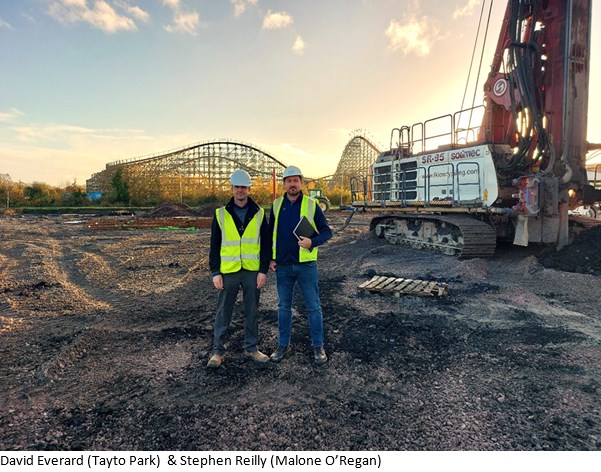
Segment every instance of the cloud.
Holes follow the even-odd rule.
[[[9,29],[13,29],[11,25],[0,17],[0,29],[4,28]]]
[[[248,6],[252,5],[256,5],[258,0],[230,0],[230,2],[234,7],[234,12],[236,17],[241,16],[246,10]]]
[[[48,12],[54,18],[63,23],[72,23],[83,22],[88,24],[107,33],[114,33],[118,31],[134,31],[138,29],[132,18],[116,12],[112,5],[105,0],[95,0],[92,7],[88,7],[86,0],[59,0],[51,3]],[[128,7],[137,10],[133,14],[137,17],[144,11],[137,7]]]
[[[477,7],[481,0],[469,0],[463,7],[457,7],[453,14],[453,19],[457,19],[464,16],[471,16],[474,12],[475,8]]]
[[[92,132],[92,129],[77,126],[67,125],[54,125],[40,126],[31,125],[27,126],[21,126],[13,128],[17,135],[17,139],[21,141],[29,141],[41,139],[50,140],[58,140],[65,136],[72,136],[76,134],[88,134]]]
[[[111,148],[122,149],[125,154],[124,158],[136,156],[140,154],[139,148],[141,143],[150,143],[162,141],[169,142],[161,145],[167,150],[182,142],[192,142],[189,136],[183,141],[181,136],[163,136],[157,137],[146,134],[143,130],[134,129],[93,128],[63,123],[29,123],[21,126],[8,126],[0,129],[0,143],[3,133],[13,142],[18,142],[23,144],[50,148],[73,149],[87,149],[87,153],[97,153],[102,154],[102,150]],[[12,111],[5,114],[24,115],[16,110]],[[160,143],[157,149],[162,149]]]
[[[295,54],[302,55],[304,54],[305,47],[305,43],[302,37],[298,35],[294,42],[292,48],[292,50]]]
[[[288,13],[284,12],[272,12],[270,9],[265,16],[263,22],[263,30],[278,29],[285,28],[289,26],[293,23],[293,19]]]
[[[283,29],[292,25],[294,20],[292,16],[285,12],[274,12],[269,9],[263,20],[263,30]],[[299,35],[297,35],[292,45],[291,49],[294,54],[303,55],[306,46],[303,38]]]
[[[422,57],[430,54],[433,45],[440,37],[439,28],[430,18],[424,17],[419,19],[412,17],[407,19],[403,24],[396,20],[392,20],[385,34],[389,41],[389,49],[393,51],[402,49],[405,55],[412,53]]]
[[[198,12],[184,13],[180,12],[174,14],[173,24],[165,26],[165,30],[171,32],[178,32],[187,33],[192,35],[196,35],[198,27],[200,23],[200,18]]]
[[[181,4],[180,0],[163,0],[163,4],[173,10],[173,23],[165,26],[164,29],[169,32],[176,32],[185,33],[193,35],[196,35],[200,22],[200,16],[196,11],[186,12],[182,10]]]
[[[0,122],[10,122],[12,121],[19,116],[23,116],[25,114],[24,113],[18,110],[13,108],[7,112],[0,112]]]
[[[175,10],[178,10],[180,7],[180,0],[163,0],[163,4],[166,6]]]
[[[137,6],[132,6],[128,4],[119,2],[118,5],[134,17],[139,20],[143,22],[147,22],[151,19],[149,13],[145,11],[141,8]]]
[[[150,135],[139,129],[99,129],[63,123],[29,123],[22,126],[0,126],[0,161],[8,163],[2,173],[7,172],[14,181],[32,182],[36,181],[45,182],[52,185],[61,185],[65,182],[72,182],[75,178],[81,185],[94,173],[103,170],[108,162],[124,159],[135,158],[149,154],[182,147],[182,143],[194,143],[198,136],[186,135]]]

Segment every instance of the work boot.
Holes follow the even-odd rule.
[[[270,357],[271,361],[275,363],[279,363],[286,355],[288,351],[288,346],[279,346],[276,351],[272,353]]]
[[[262,363],[268,362],[270,359],[270,357],[261,352],[257,350],[258,351],[246,351],[246,355],[255,361],[255,362]]]
[[[326,363],[328,359],[328,358],[323,347],[317,347],[319,348],[314,348],[314,361],[316,365],[320,366]]]
[[[207,367],[212,368],[216,368],[220,367],[223,361],[223,355],[221,354],[213,354],[209,360],[207,364]]]

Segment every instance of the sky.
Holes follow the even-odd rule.
[[[458,111],[461,107],[483,0],[0,0],[0,174],[9,174],[13,181],[44,182],[53,185],[81,184],[112,161],[134,158],[221,138],[253,144],[287,164],[297,164],[310,178],[332,175],[354,130],[360,129],[383,149],[389,147],[391,129]],[[600,4],[593,4],[588,140],[601,143],[601,119],[594,112],[601,109],[601,94],[593,86],[601,81],[601,28]],[[486,77],[507,2],[494,0],[481,74]],[[482,104],[482,77],[477,84],[476,104]],[[476,82],[472,76],[468,94],[470,104]]]

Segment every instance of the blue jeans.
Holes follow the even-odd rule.
[[[300,289],[306,305],[312,346],[315,348],[324,346],[323,315],[319,296],[317,262],[308,262],[300,264],[284,265],[277,265],[276,271],[277,289],[279,299],[278,310],[279,346],[288,346],[290,342],[292,323],[292,302],[294,286],[297,282]]]

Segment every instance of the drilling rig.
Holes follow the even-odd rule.
[[[539,243],[563,247],[570,242],[570,209],[601,201],[601,170],[587,173],[586,154],[597,146],[586,141],[588,106],[591,16],[592,0],[509,0],[506,9],[490,72],[485,83],[483,104],[412,125],[392,128],[389,149],[383,152],[371,166],[368,174],[351,178],[351,196],[354,207],[378,211],[370,224],[372,231],[393,243],[430,248],[461,257],[485,257],[493,254],[498,239],[507,239],[520,246]]]

